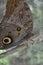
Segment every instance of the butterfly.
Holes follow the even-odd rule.
[[[31,35],[33,28],[33,19],[32,14],[28,5],[26,1],[24,0],[7,0],[6,7],[5,15],[4,15],[0,25],[0,49],[7,49],[17,45],[21,43],[18,43],[18,41],[21,41],[27,34],[31,36]]]

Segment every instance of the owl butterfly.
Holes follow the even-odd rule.
[[[33,22],[32,22],[32,15],[29,7],[25,0],[7,0],[7,3],[6,3],[6,11],[5,11],[5,15],[3,17],[2,21],[1,21],[1,24],[0,24],[0,49],[7,49],[12,47],[18,45],[18,43],[17,42],[23,39],[27,34],[31,36],[32,30],[33,30]],[[20,43],[19,44],[20,44]]]

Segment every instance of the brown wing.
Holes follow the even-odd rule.
[[[33,25],[32,16],[30,9],[25,1],[26,0],[7,0],[6,9],[5,15],[4,16],[2,20],[2,24],[0,26],[0,49],[5,49],[9,48],[13,46],[15,46],[19,44],[21,44],[17,42],[21,40],[28,34],[30,37],[33,29]]]
[[[6,9],[6,10],[3,20],[7,18],[8,20],[9,18],[12,14],[14,11],[14,10],[17,6],[19,2],[19,0],[7,0]]]

